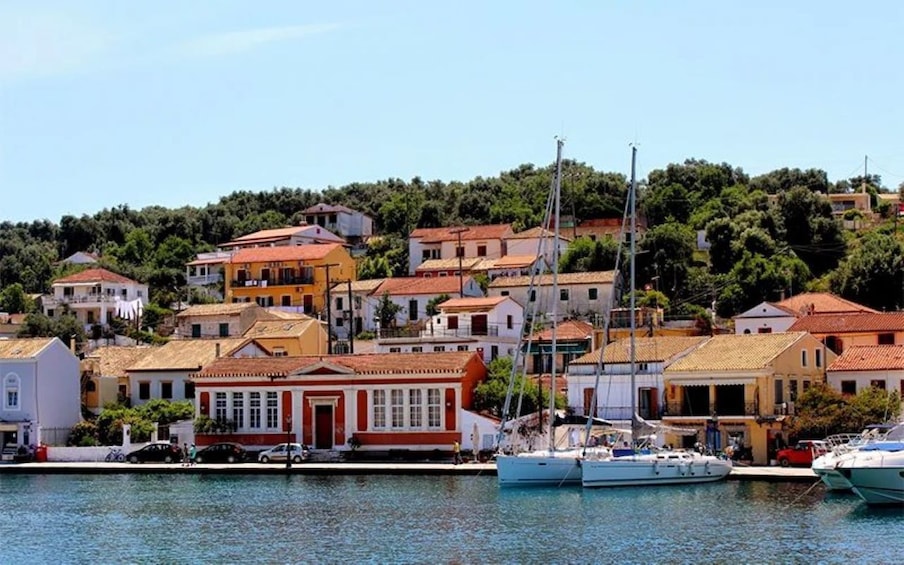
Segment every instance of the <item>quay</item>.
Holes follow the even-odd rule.
[[[178,463],[170,464],[145,463],[141,464],[97,462],[44,462],[34,463],[0,464],[0,474],[32,474],[39,475],[62,474],[185,474],[208,475],[364,475],[435,476],[496,476],[497,472],[495,463],[465,463],[457,465],[449,463],[417,463],[343,462],[339,463],[305,462],[287,467],[283,464],[242,463],[238,464],[200,464],[185,466]],[[810,468],[796,468],[753,466],[735,466],[726,479],[741,481],[790,482],[814,482],[818,479]]]

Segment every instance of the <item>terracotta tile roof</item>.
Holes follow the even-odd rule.
[[[387,279],[383,278],[373,279],[352,281],[351,286],[353,293],[372,293]],[[347,283],[338,283],[330,290],[334,293],[340,293],[349,291]]]
[[[288,246],[253,248],[238,249],[229,262],[233,264],[290,261],[310,261],[323,259],[336,249],[344,247],[341,244],[307,244],[295,246]]]
[[[42,338],[21,338],[5,340],[0,340],[0,359],[28,359],[36,356],[56,338],[40,337]]]
[[[397,295],[442,294],[458,294],[460,286],[458,275],[450,277],[402,277],[385,279],[383,283],[373,294],[380,296],[387,293],[391,296]],[[466,287],[471,281],[471,276],[464,276],[460,283]]]
[[[615,276],[615,271],[603,271],[601,272],[593,272],[563,273],[558,275],[558,281],[559,285],[580,284],[607,283],[611,284]],[[528,287],[531,281],[531,276],[525,276],[507,277],[503,276],[495,279],[490,283],[489,288],[511,287],[522,286]],[[534,284],[538,286],[552,286],[552,274],[545,274],[538,277]]]
[[[448,258],[446,259],[430,259],[423,262],[417,267],[416,271],[447,270],[453,269],[457,270],[459,266],[459,258]],[[472,270],[481,263],[484,259],[479,257],[463,257],[461,260],[461,266],[463,271]]]
[[[684,336],[658,336],[654,337],[635,337],[635,361],[639,363],[649,363],[664,362],[687,350],[698,346],[710,338],[706,336],[688,337]],[[630,363],[630,338],[623,338],[608,344],[605,348],[604,362],[609,363]],[[590,364],[595,365],[599,363],[601,349],[597,349],[571,362],[571,364]]]
[[[568,341],[576,341],[588,340],[592,338],[593,328],[592,324],[583,321],[573,320],[569,320],[559,323],[556,329],[556,334],[557,342]],[[541,330],[533,334],[530,339],[535,342],[549,342],[552,338],[552,327]]]
[[[108,282],[126,284],[137,284],[136,282],[126,277],[102,268],[89,269],[64,277],[54,280],[52,284],[66,284],[89,283]]]
[[[820,314],[833,313],[844,313],[861,312],[878,313],[878,311],[856,303],[852,302],[830,293],[802,293],[776,303],[775,304],[781,307],[786,308],[798,315],[806,313],[812,306],[812,313]]]
[[[512,233],[512,229],[510,224],[499,224],[495,225],[465,226],[468,230],[460,233],[461,241],[479,240],[503,239]],[[422,243],[437,243],[445,241],[457,241],[460,235],[451,231],[459,228],[459,226],[452,227],[430,228],[421,228],[413,230],[408,238],[413,239],[420,239]]]
[[[904,331],[904,312],[886,312],[882,313],[850,313],[818,314],[808,315],[798,319],[789,329],[789,331],[805,331],[814,334],[832,334],[878,332],[889,332]]]
[[[463,373],[467,364],[478,353],[474,352],[441,352],[439,353],[398,353],[380,354],[374,353],[349,355],[280,357],[246,358],[234,358],[222,357],[212,362],[197,373],[194,378],[201,379],[227,377],[272,376],[286,376],[301,372],[307,368],[323,365],[332,365],[353,370],[357,374],[435,374],[448,373],[459,374]]]
[[[488,311],[509,298],[500,296],[501,297],[476,297],[454,298],[441,303],[437,306],[445,312],[478,311]]]
[[[308,319],[311,317],[302,313],[289,311],[280,310],[277,306],[272,308],[267,308],[266,312],[270,317],[282,320],[301,320]]]
[[[344,212],[352,214],[356,212],[355,211],[347,207],[340,205],[334,205],[323,203],[319,203],[315,205],[305,209],[301,212],[304,214],[329,213],[340,212]]]
[[[126,369],[138,362],[142,357],[155,349],[148,346],[109,346],[98,348],[90,352],[85,359],[96,359],[99,363],[100,376],[127,377]]]
[[[850,346],[828,366],[827,371],[881,371],[904,370],[904,345],[871,345],[869,346]]]
[[[273,338],[298,337],[303,335],[307,331],[320,322],[310,317],[305,317],[305,319],[291,320],[264,320],[255,322],[244,334],[245,338],[257,339],[262,338]]]
[[[782,333],[738,335],[726,334],[714,336],[683,357],[677,360],[664,370],[667,372],[687,371],[756,371],[766,367],[781,353],[798,341],[808,336],[805,332],[785,332]]]
[[[216,357],[217,343],[220,347],[220,356],[226,356],[248,341],[244,338],[220,338],[218,339],[191,339],[171,341],[162,346],[155,347],[135,363],[127,368],[128,371],[196,370],[213,361]]]
[[[287,227],[263,230],[244,235],[237,238],[229,243],[237,242],[244,243],[252,240],[278,238],[288,238],[302,230],[300,226],[287,226]]]
[[[219,257],[199,258],[192,261],[186,264],[187,266],[208,265],[213,265],[224,264],[229,261],[229,256],[221,256]]]
[[[494,269],[517,268],[524,268],[529,267],[537,261],[539,257],[532,255],[508,255],[495,259],[483,259],[473,270],[486,271]]]
[[[551,238],[555,237],[554,231],[539,226],[520,232],[516,233],[506,237],[507,240],[518,239],[530,239]],[[571,239],[566,232],[567,228],[560,228],[560,239],[567,241],[571,241]]]
[[[176,315],[177,318],[182,318],[202,316],[220,316],[239,315],[246,310],[260,308],[256,303],[233,303],[203,304],[193,305]]]

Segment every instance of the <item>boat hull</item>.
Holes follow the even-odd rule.
[[[840,456],[832,453],[821,456],[814,460],[811,468],[815,474],[819,477],[827,490],[832,491],[843,491],[850,490],[852,486],[849,480],[835,468],[846,454]]]
[[[845,476],[852,486],[852,490],[869,505],[897,505],[904,504],[904,451],[893,452],[881,451],[875,451],[867,452],[861,451],[858,456],[839,464],[838,471]]]
[[[690,484],[713,482],[726,478],[731,470],[731,462],[713,457],[693,457],[671,460],[654,456],[626,456],[594,461],[584,461],[582,468],[582,485],[588,488]]]
[[[547,453],[540,454],[500,455],[496,459],[498,481],[501,486],[556,486],[581,485],[581,469],[580,462],[581,458],[579,452],[554,454]]]

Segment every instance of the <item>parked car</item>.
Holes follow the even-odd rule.
[[[778,451],[776,457],[779,464],[784,467],[793,466],[803,466],[807,467],[811,466],[814,459],[828,452],[828,446],[826,442],[821,440],[801,440],[792,448],[785,448]]]
[[[130,452],[126,458],[130,463],[153,462],[162,462],[166,463],[179,462],[183,460],[183,454],[181,449],[178,445],[167,442],[153,442],[135,451]]]
[[[285,462],[288,455],[293,463],[299,463],[308,458],[309,452],[307,446],[297,443],[281,443],[270,449],[261,452],[258,457],[258,461],[262,463],[277,462],[281,461]],[[287,451],[287,445],[291,446]]]
[[[201,449],[196,453],[195,460],[196,463],[236,463],[244,461],[246,457],[246,449],[240,444],[232,442],[219,442]]]

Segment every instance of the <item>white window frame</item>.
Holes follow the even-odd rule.
[[[413,388],[408,390],[408,424],[410,428],[417,429],[421,429],[423,426],[423,390],[421,389]]]
[[[249,430],[258,430],[262,429],[262,402],[261,393],[258,391],[253,391],[249,393]]]
[[[245,429],[245,393],[241,392],[233,392],[231,396],[232,404],[231,411],[236,429]]]
[[[3,406],[4,410],[15,411],[21,410],[21,378],[15,373],[10,373],[5,376],[3,383]]]
[[[406,428],[405,407],[405,394],[403,389],[390,389],[390,427],[395,430],[404,429]]]
[[[373,428],[382,430],[386,428],[386,389],[377,389],[373,391],[372,398],[372,414]]]
[[[442,416],[443,412],[442,393],[441,389],[435,388],[427,389],[427,429],[440,429],[442,426]]]
[[[271,430],[278,429],[280,421],[279,406],[279,400],[277,391],[266,391],[266,429]]]
[[[228,398],[226,392],[216,392],[214,398],[214,420],[218,422],[226,422],[228,419]]]

